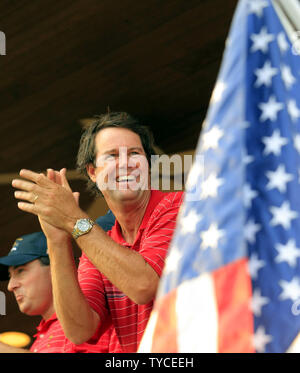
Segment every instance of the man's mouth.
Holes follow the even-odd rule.
[[[123,175],[125,176],[121,176],[117,177],[116,181],[120,183],[121,182],[131,182],[135,181],[135,177],[131,175]]]
[[[15,297],[17,302],[23,301],[21,300],[24,298],[23,295],[16,295]]]

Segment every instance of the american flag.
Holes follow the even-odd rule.
[[[300,85],[299,81],[300,60],[270,0],[240,0],[234,15],[221,66],[197,148],[195,159],[187,180],[185,199],[178,217],[177,227],[167,259],[154,308],[140,347],[139,352],[287,352],[296,341],[300,328]]]

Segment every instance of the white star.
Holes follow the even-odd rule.
[[[257,69],[255,70],[255,74],[257,77],[257,79],[255,83],[255,87],[259,87],[264,84],[265,86],[269,87],[272,83],[272,78],[277,74],[278,70],[277,68],[273,68],[271,65],[270,61],[266,61],[264,65],[261,69]]]
[[[255,289],[252,296],[251,303],[251,309],[253,312],[255,316],[261,316],[263,306],[269,303],[269,298],[265,297],[262,296],[261,293],[260,289]]]
[[[300,110],[297,106],[297,105],[296,101],[291,99],[291,100],[288,101],[287,106],[287,110],[291,118],[291,119],[294,123],[297,122],[297,121],[300,116]]]
[[[281,148],[288,143],[288,139],[280,136],[280,131],[276,128],[271,136],[267,136],[262,138],[262,142],[263,142],[265,146],[264,153],[266,155],[272,153],[277,156],[281,154]]]
[[[248,270],[252,279],[257,279],[258,275],[258,271],[265,266],[265,262],[263,260],[259,260],[258,257],[257,253],[253,253],[250,257],[248,263]]]
[[[282,288],[283,289],[281,295],[280,293],[279,298],[280,300],[284,300],[291,299],[292,301],[296,301],[300,296],[300,285],[299,278],[295,277],[290,281],[281,280],[280,279],[279,284]]]
[[[253,341],[255,349],[257,352],[261,353],[265,352],[266,345],[271,342],[273,338],[272,337],[271,335],[267,335],[264,327],[263,326],[259,326],[256,330],[254,335],[253,337],[254,341]]]
[[[244,201],[246,207],[250,207],[253,199],[258,195],[257,191],[253,190],[248,183],[246,183],[243,189],[243,193]]]
[[[219,230],[216,224],[212,223],[208,229],[208,230],[201,232],[200,236],[202,240],[201,247],[204,250],[210,247],[210,248],[215,249],[218,247],[218,241],[224,236],[224,232],[223,230]]]
[[[296,134],[298,135],[295,135],[294,140],[294,146],[295,148],[298,152],[300,155],[300,134]]]
[[[261,17],[263,13],[263,8],[268,7],[268,2],[264,0],[248,0],[249,14],[254,13],[259,17]]]
[[[201,182],[204,171],[204,164],[203,160],[199,159],[198,161],[194,162],[189,172],[186,184],[186,188],[187,190],[191,190],[197,183],[199,180],[199,178]]]
[[[167,273],[173,272],[174,271],[178,269],[178,265],[181,259],[183,254],[180,252],[176,246],[173,246],[168,255],[165,262],[164,272]]]
[[[218,148],[219,141],[222,136],[223,136],[224,132],[216,125],[215,125],[208,131],[203,133],[202,140],[202,144],[204,152],[205,151],[211,148],[211,149],[215,149]]]
[[[203,181],[202,185],[201,198],[206,199],[204,198],[211,197],[216,197],[218,193],[218,188],[223,184],[224,180],[225,179],[217,178],[217,176],[215,173],[211,173],[207,179]]]
[[[282,262],[284,261],[288,263],[291,267],[295,267],[297,263],[297,258],[299,258],[300,256],[300,248],[296,248],[296,243],[294,239],[290,239],[287,243],[286,245],[278,244],[275,247],[278,252],[278,254],[275,259],[276,262]]]
[[[243,153],[242,158],[242,163],[247,166],[249,164],[253,162],[254,161],[254,157],[247,154]]]
[[[266,187],[266,188],[270,190],[274,188],[276,188],[282,193],[286,192],[286,184],[293,179],[293,175],[291,174],[286,173],[284,165],[279,165],[276,171],[270,171],[266,172],[266,176],[268,177],[269,181]]]
[[[226,84],[224,82],[220,81],[218,81],[215,86],[212,94],[211,101],[212,104],[215,103],[219,102],[222,99],[224,91],[226,90]]]
[[[277,116],[279,111],[283,109],[284,105],[280,102],[277,102],[275,97],[274,95],[270,96],[270,97],[268,102],[261,103],[257,106],[262,110],[262,113],[260,119],[261,122],[268,120],[268,119],[274,122],[275,121],[277,120]]]
[[[256,238],[255,239],[256,234],[261,228],[262,227],[258,224],[254,224],[256,223],[251,219],[245,224],[244,229],[244,236],[247,241],[252,244],[255,242]]]
[[[286,65],[283,65],[281,68],[281,72],[282,78],[284,82],[286,89],[290,89],[292,86],[296,81],[295,77],[292,74],[290,67]]]
[[[284,201],[280,207],[278,207],[274,206],[270,207],[270,212],[272,213],[273,217],[270,223],[272,226],[281,225],[286,229],[289,229],[291,224],[291,220],[296,218],[298,217],[298,213],[297,212],[290,209],[290,205],[288,201]]]
[[[278,45],[282,54],[286,52],[288,50],[289,46],[289,45],[285,37],[285,34],[282,32],[280,32],[277,37],[277,39]]]
[[[202,218],[202,216],[198,214],[197,214],[196,210],[192,209],[193,210],[190,210],[186,216],[181,218],[180,222],[181,228],[182,233],[184,234],[191,233],[195,233],[197,224]]]
[[[264,53],[266,53],[268,50],[268,44],[274,40],[274,35],[270,34],[267,33],[267,31],[266,27],[263,27],[260,32],[259,34],[252,34],[250,37],[253,42],[253,44],[251,48],[251,52],[255,52],[259,50],[260,50]]]

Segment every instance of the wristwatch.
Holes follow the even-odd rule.
[[[72,232],[72,236],[76,239],[81,236],[89,232],[92,228],[95,223],[94,222],[94,221],[88,218],[83,218],[77,220],[74,226],[74,228]]]

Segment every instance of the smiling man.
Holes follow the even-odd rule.
[[[182,192],[166,193],[151,189],[149,178],[151,156],[154,152],[150,132],[128,113],[110,113],[101,116],[86,130],[82,137],[77,159],[79,170],[89,177],[89,188],[103,195],[110,209],[116,218],[116,223],[107,234],[91,220],[87,214],[77,205],[65,176],[65,169],[60,171],[61,183],[55,183],[54,171],[50,170],[47,176],[23,169],[20,173],[24,180],[14,180],[12,184],[16,189],[15,198],[23,200],[17,204],[21,210],[38,215],[47,239],[52,268],[52,279],[55,308],[66,335],[73,343],[69,350],[75,352],[78,345],[101,335],[112,323],[115,328],[119,342],[124,352],[136,352],[150,316],[165,258],[175,228],[177,215],[182,199]],[[80,262],[77,275],[72,255],[71,240],[72,235],[76,240],[83,253]]]

